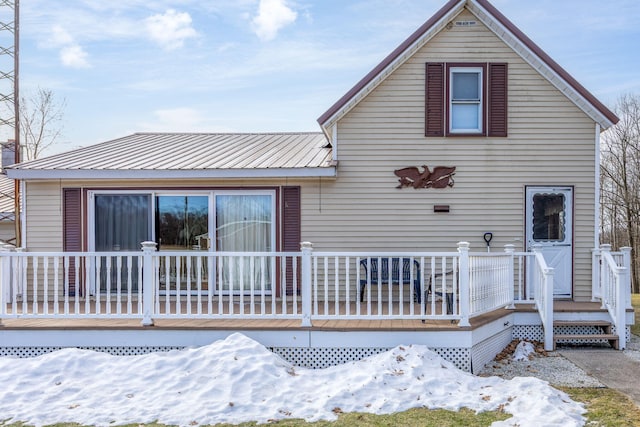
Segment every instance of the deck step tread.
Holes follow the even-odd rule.
[[[615,340],[619,340],[619,336],[615,334],[554,334],[554,340],[577,339],[600,339]]]
[[[608,326],[612,326],[611,322],[605,320],[599,321],[601,320],[581,321],[557,320],[553,322],[553,326]]]

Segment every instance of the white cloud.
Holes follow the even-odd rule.
[[[172,9],[168,9],[164,14],[156,14],[145,19],[145,26],[149,37],[154,41],[167,50],[173,50],[182,47],[186,39],[196,37],[197,33],[192,26],[192,19],[188,12],[178,12]]]
[[[56,46],[61,46],[68,45],[74,43],[74,39],[73,38],[66,29],[59,25],[55,25],[52,29],[50,43]]]
[[[60,25],[54,25],[51,29],[49,37],[46,43],[47,47],[60,49],[59,57],[62,64],[67,67],[74,68],[89,68],[90,64],[88,60],[88,53],[76,42],[74,38],[67,29]]]
[[[87,59],[88,55],[79,44],[72,44],[62,48],[60,52],[60,58],[63,64],[68,67],[75,68],[89,68],[90,65]]]
[[[254,17],[252,22],[254,31],[261,40],[267,41],[275,38],[279,30],[292,23],[297,19],[297,13],[287,6],[285,0],[260,0],[258,11],[258,15]]]

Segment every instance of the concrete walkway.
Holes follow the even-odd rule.
[[[582,369],[588,374],[594,377],[608,387],[619,391],[629,397],[636,405],[640,407],[640,361],[625,355],[623,351],[618,351],[611,349],[591,349],[580,348],[580,349],[558,350],[561,355]]]

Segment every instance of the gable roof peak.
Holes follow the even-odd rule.
[[[605,130],[619,121],[618,117],[538,46],[487,0],[449,0],[446,4],[413,33],[324,113],[317,120],[325,134],[329,136],[331,126],[355,106],[393,71],[408,59],[418,49],[428,42],[434,35],[438,33],[457,15],[466,8],[527,62],[540,72],[544,77]]]

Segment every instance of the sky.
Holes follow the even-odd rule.
[[[65,105],[60,142],[50,153],[97,143],[137,132],[241,132],[320,131],[316,119],[443,5],[445,0],[132,0],[120,1],[88,0],[22,0],[20,7],[20,94],[30,97],[39,87],[53,91],[55,98]],[[640,94],[640,3],[636,0],[491,0],[496,7],[610,108],[622,94]],[[12,131],[3,125],[0,136],[10,135]]]
[[[478,412],[503,409],[512,418],[493,423],[494,427],[505,426],[538,427],[543,419],[545,426],[571,427],[585,425],[584,406],[542,380],[531,377],[519,377],[509,380],[493,377],[479,377],[462,371],[424,346],[399,346],[386,352],[359,361],[317,370],[295,367],[247,336],[237,333],[206,346],[138,356],[112,356],[105,353],[68,348],[34,358],[0,357],[0,412],[5,422],[22,421],[35,427],[65,422],[103,426],[157,422],[162,424],[192,427],[205,424],[251,422],[267,423],[273,419],[300,418],[311,421],[336,419],[338,412],[361,412],[383,414],[404,411],[414,407],[441,408],[456,411],[464,407]]]

